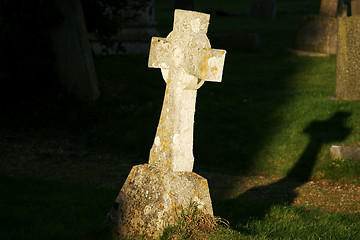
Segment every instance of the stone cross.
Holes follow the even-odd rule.
[[[181,10],[175,10],[173,30],[166,38],[152,37],[148,66],[152,68],[160,68],[166,84],[165,95],[161,115],[154,142],[150,152],[149,163],[151,165],[161,166],[173,171],[179,171],[192,172],[194,160],[193,153],[193,129],[195,108],[197,89],[201,87],[205,81],[221,82],[222,74],[226,51],[222,50],[211,49],[210,43],[206,35],[209,23],[210,15],[196,12]]]

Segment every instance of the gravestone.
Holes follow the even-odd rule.
[[[126,8],[121,10],[121,15],[123,19],[129,19],[120,23],[123,26],[119,29],[118,33],[111,38],[112,46],[104,46],[95,38],[92,39],[92,48],[95,54],[110,54],[131,53],[145,53],[149,51],[151,37],[158,34],[156,28],[155,13],[153,5],[155,0],[148,0],[144,2],[144,6],[138,6],[140,1],[133,0],[129,0]]]
[[[347,7],[342,0],[322,0],[320,7],[319,15],[313,15],[305,16],[302,21],[298,30],[296,36],[294,43],[294,47],[291,52],[299,55],[318,56],[326,56],[330,54],[337,54],[337,23],[338,19],[347,16]]]
[[[351,14],[352,16],[356,16],[360,15],[360,0],[351,0]]]
[[[337,36],[337,19],[333,17],[322,16],[318,15],[307,15],[303,20],[297,32],[294,44],[294,49],[312,52],[328,54],[335,54],[337,50],[336,48]]]
[[[319,14],[321,16],[336,17],[337,15],[338,6],[339,0],[322,0],[321,2]]]
[[[249,16],[259,18],[270,19],[274,19],[276,15],[277,6],[275,0],[253,0],[251,7],[250,6]]]
[[[156,135],[150,153],[148,164],[134,166],[131,171],[107,217],[107,224],[117,235],[125,237],[143,234],[150,238],[157,238],[166,226],[174,224],[176,219],[176,214],[193,202],[206,214],[213,215],[213,213],[207,180],[192,171],[194,160],[192,149],[193,145],[193,126],[197,89],[201,87],[205,81],[221,82],[222,72],[226,52],[222,50],[211,49],[210,43],[206,35],[208,27],[210,15],[191,11],[175,10],[173,30],[166,38],[152,37],[148,65],[152,68],[160,68],[166,84],[165,96]]]
[[[58,8],[61,12],[63,16],[63,23],[57,26],[51,31],[51,35],[53,44],[53,50],[56,56],[55,69],[58,79],[62,85],[64,85],[69,92],[75,95],[82,100],[91,101],[97,100],[100,94],[98,87],[97,79],[95,70],[89,41],[82,9],[81,0],[56,0],[55,3]]]
[[[330,154],[333,159],[343,159],[356,160],[360,160],[360,147],[358,146],[354,146],[336,145],[332,145],[330,149]]]
[[[326,56],[330,54],[337,54],[337,22],[339,18],[347,16],[347,7],[342,0],[322,0],[320,7],[319,15],[309,15],[304,17],[297,32],[296,37],[294,43],[294,47],[291,52],[299,55],[318,56]]]
[[[351,100],[360,100],[360,41],[360,16],[351,16],[351,17],[339,19],[338,45],[338,49],[336,69],[336,96],[338,99]]]

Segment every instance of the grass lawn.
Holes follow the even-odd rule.
[[[226,17],[211,16],[208,34],[210,41],[219,33],[258,33],[261,39],[261,48],[255,51],[247,51],[221,43],[211,47],[227,49],[223,79],[221,83],[206,83],[198,91],[195,121],[194,146],[194,171],[208,178],[215,214],[230,221],[230,229],[220,225],[207,239],[358,239],[360,235],[360,161],[331,159],[329,149],[332,144],[347,144],[358,145],[360,141],[360,103],[334,100],[329,97],[335,93],[336,57],[302,57],[287,54],[283,49],[291,47],[298,27],[303,16],[317,13],[321,1],[305,0],[277,0],[278,9],[276,20],[259,20],[246,17],[244,13],[253,1],[209,1],[197,0],[200,12],[216,7],[232,14]],[[11,110],[1,110],[0,129],[0,184],[1,196],[0,201],[1,239],[111,239],[101,228],[107,213],[132,166],[147,162],[160,114],[165,85],[159,69],[147,69],[147,54],[99,57],[95,57],[95,61],[102,97],[96,105],[88,106],[62,95],[39,102],[27,102]],[[155,9],[160,35],[165,36],[171,31],[173,13],[168,7],[168,1],[156,0]]]

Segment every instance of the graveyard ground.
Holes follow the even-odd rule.
[[[251,1],[210,1],[198,1],[199,10],[222,9],[230,16],[211,16],[208,34],[210,41],[218,34],[260,33],[261,48],[257,50],[245,50],[224,40],[211,47],[228,50],[222,83],[205,83],[198,93],[195,121],[194,151],[195,161],[194,171],[208,178],[215,214],[230,221],[230,229],[221,226],[209,239],[357,239],[360,234],[360,161],[332,159],[329,154],[331,144],[360,145],[360,103],[335,100],[331,97],[335,91],[336,56],[318,58],[302,57],[287,54],[283,49],[291,47],[299,24],[304,15],[317,13],[321,1],[305,0],[277,0],[278,10],[276,20],[259,20],[245,17],[244,11],[250,6]],[[19,104],[14,108],[1,108],[0,149],[1,166],[0,171],[0,221],[0,232],[3,239],[110,239],[102,230],[102,224],[111,205],[133,165],[146,163],[153,140],[161,108],[165,85],[159,69],[147,69],[147,54],[98,57],[95,60],[102,96],[97,104],[89,106],[63,95],[42,101],[33,99]],[[167,7],[167,0],[158,0],[155,4],[159,32],[164,36],[171,31],[172,13]]]

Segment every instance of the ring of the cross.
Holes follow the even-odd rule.
[[[205,81],[201,79],[186,73],[185,71],[181,70],[177,73],[180,76],[177,76],[180,81],[177,83],[180,88],[187,90],[196,90],[200,88],[204,83]],[[168,69],[161,68],[161,72],[164,80],[168,85],[169,82],[170,74],[170,70]]]

